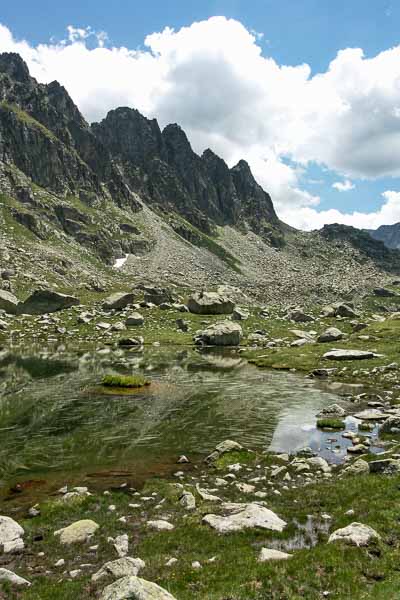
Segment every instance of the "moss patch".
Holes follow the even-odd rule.
[[[147,386],[149,386],[151,382],[143,376],[139,374],[133,375],[114,375],[110,374],[103,377],[102,381],[102,385],[108,388],[141,388]]]

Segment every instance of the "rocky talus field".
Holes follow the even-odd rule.
[[[36,83],[18,54],[0,54],[0,600],[203,600],[400,599],[400,347],[400,252],[365,232],[336,224],[306,234],[279,221],[270,196],[256,182],[245,160],[231,168],[209,149],[198,157],[182,129],[174,123],[163,129],[132,108],[115,108],[100,123],[88,124],[61,85]]]

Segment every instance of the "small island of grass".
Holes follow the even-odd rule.
[[[346,426],[343,420],[338,418],[319,418],[321,419],[317,419],[317,428],[324,429],[342,429]]]
[[[108,388],[139,388],[149,386],[151,382],[142,375],[137,374],[133,375],[113,375],[109,374],[104,376],[102,380],[102,385]]]

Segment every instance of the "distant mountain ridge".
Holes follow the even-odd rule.
[[[378,229],[374,230],[368,230],[368,233],[375,239],[383,242],[388,248],[395,249],[400,249],[400,223],[396,223],[391,225],[381,225]]]

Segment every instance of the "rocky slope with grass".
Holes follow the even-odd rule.
[[[161,130],[156,120],[149,120],[132,108],[116,108],[99,123],[88,125],[63,87],[57,83],[39,84],[30,75],[26,65],[17,54],[3,53],[0,57],[0,263],[3,288],[23,295],[35,288],[58,286],[59,291],[109,289],[140,280],[190,286],[195,289],[220,285],[240,286],[250,296],[273,302],[307,300],[311,303],[332,298],[357,297],[399,270],[399,253],[368,237],[361,239],[355,230],[329,228],[313,233],[298,232],[282,223],[277,217],[270,197],[256,182],[246,162],[241,161],[232,169],[209,149],[199,156],[192,149],[184,132],[176,123]],[[114,260],[127,258],[121,271],[112,268]]]

